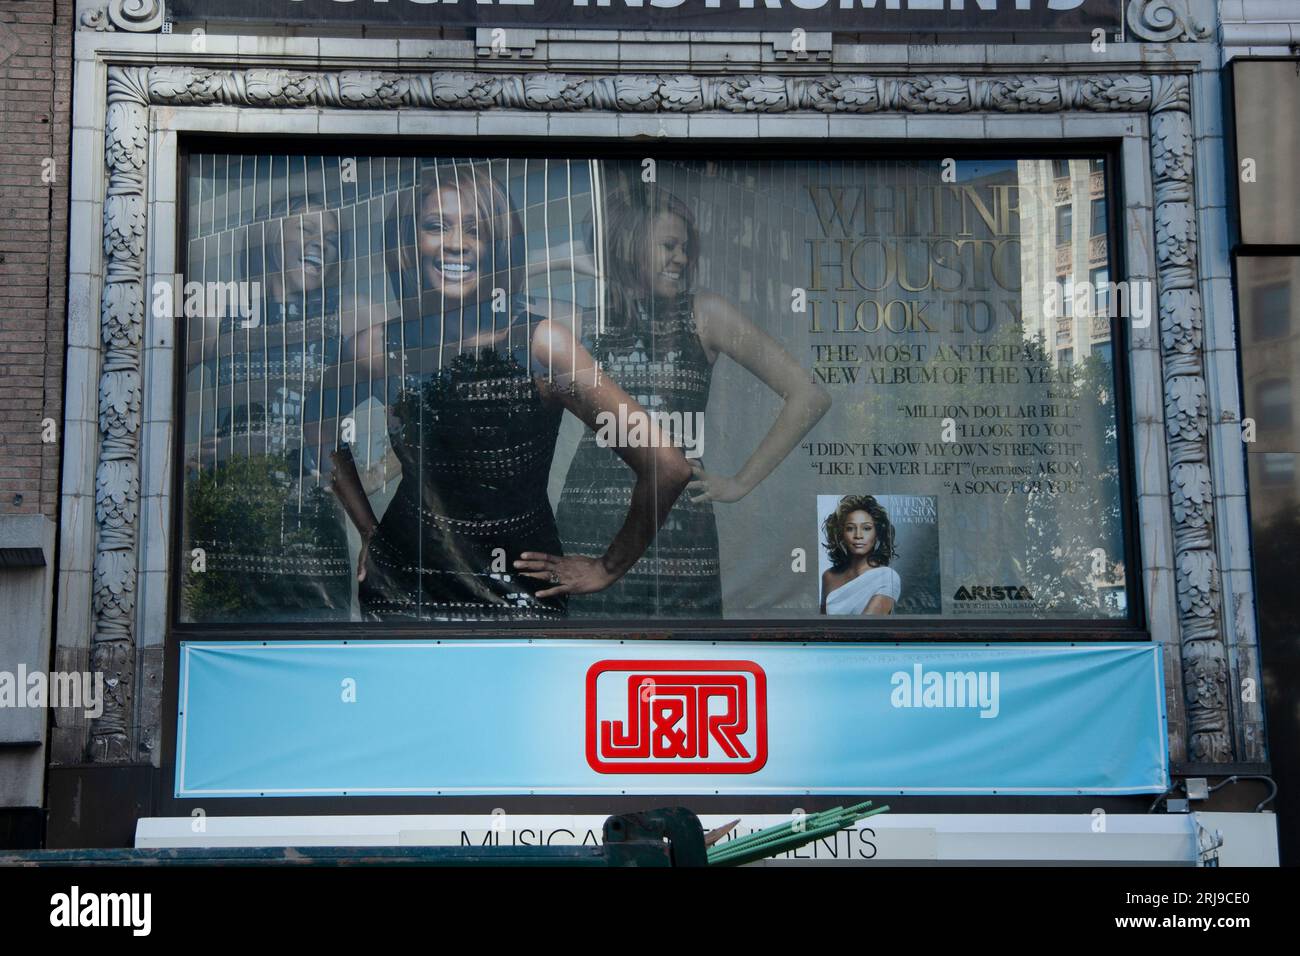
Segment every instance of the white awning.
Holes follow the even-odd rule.
[[[1099,811],[1091,814],[882,814],[770,861],[768,865],[1027,865],[1197,865],[1217,830],[1224,842],[1217,852],[1223,865],[1277,865],[1276,823],[1273,813],[1116,814]],[[137,823],[137,848],[258,846],[543,845],[599,844],[604,815],[510,814],[503,812],[491,815],[220,816],[144,818]],[[700,818],[706,830],[740,817],[736,837],[790,819],[798,813],[757,815],[709,813]]]

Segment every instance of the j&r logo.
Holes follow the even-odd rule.
[[[760,665],[749,661],[606,661],[595,662],[586,674],[586,747],[588,764],[599,773],[754,773],[763,767],[767,758],[766,676]]]

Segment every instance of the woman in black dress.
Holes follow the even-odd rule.
[[[784,407],[755,451],[735,476],[707,472],[702,457],[690,456],[695,479],[678,501],[645,555],[614,587],[572,603],[572,616],[709,618],[722,616],[718,535],[712,502],[738,502],[772,472],[830,407],[830,398],[776,339],[761,330],[723,296],[692,289],[700,245],[694,217],[685,203],[664,189],[651,185],[614,194],[606,203],[608,317],[606,327],[586,340],[597,361],[645,408],[693,427],[678,438],[681,445],[699,444],[714,363],[725,354],[784,398]],[[632,474],[611,451],[586,432],[570,466],[557,511],[566,549],[580,554],[594,548],[616,526],[633,490]]]
[[[639,558],[691,476],[683,455],[667,443],[618,449],[637,479],[623,522],[593,556],[564,555],[546,490],[560,419],[566,409],[593,428],[600,413],[639,408],[608,376],[599,375],[594,361],[565,326],[528,312],[519,293],[524,262],[522,226],[487,163],[440,162],[422,170],[418,188],[403,192],[395,220],[401,228],[390,264],[404,315],[358,334],[355,353],[362,364],[386,350],[389,367],[405,362],[401,388],[389,412],[389,437],[402,479],[380,522],[355,506],[356,494],[339,489],[364,541],[358,561],[359,597],[363,618],[429,620],[532,620],[564,617],[568,595],[596,592],[618,580]]]

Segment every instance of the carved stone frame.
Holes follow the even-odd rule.
[[[82,295],[99,300],[98,371],[98,423],[94,438],[94,557],[89,594],[70,589],[60,608],[60,633],[88,630],[89,663],[108,676],[109,694],[102,717],[82,727],[68,727],[54,759],[70,762],[158,761],[157,735],[161,730],[161,640],[140,654],[141,629],[166,628],[157,596],[140,602],[140,575],[166,581],[167,567],[142,553],[142,518],[167,540],[169,517],[141,509],[142,432],[147,408],[163,402],[158,445],[145,455],[151,464],[166,460],[172,440],[170,374],[146,369],[147,246],[173,239],[149,224],[153,110],[214,107],[274,113],[292,131],[292,113],[358,110],[357,130],[371,133],[366,123],[385,112],[465,111],[523,120],[554,115],[613,115],[659,128],[682,117],[735,118],[812,118],[831,123],[856,117],[935,117],[934,123],[1080,113],[1140,118],[1145,142],[1151,206],[1126,210],[1126,230],[1154,235],[1153,277],[1158,284],[1158,329],[1134,332],[1134,349],[1146,346],[1163,403],[1133,422],[1139,454],[1158,454],[1157,476],[1141,482],[1142,577],[1157,639],[1166,641],[1172,757],[1217,764],[1241,758],[1233,744],[1230,666],[1221,605],[1201,301],[1189,75],[1182,73],[989,73],[673,74],[249,69],[128,65],[108,65],[104,121],[101,285]],[[77,515],[76,471],[65,474],[65,506]],[[1154,626],[1166,606],[1175,618]],[[75,555],[61,571],[75,571]]]

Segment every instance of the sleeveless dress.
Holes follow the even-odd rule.
[[[364,620],[557,620],[567,613],[564,596],[539,600],[534,593],[550,586],[547,582],[517,575],[512,564],[525,550],[561,554],[561,544],[547,493],[547,481],[563,409],[544,405],[530,369],[529,344],[538,316],[521,312],[512,321],[509,344],[463,351],[425,382],[403,386],[390,416],[389,438],[402,467],[402,478],[369,546],[365,579],[357,589]]]
[[[615,585],[596,593],[570,597],[570,617],[716,618],[722,615],[718,533],[711,502],[691,503],[689,492],[682,493],[642,558]],[[702,423],[713,372],[695,326],[692,296],[688,294],[671,303],[657,302],[651,315],[642,311],[634,325],[612,327],[583,341],[605,372],[647,411],[696,415],[695,422]],[[599,445],[594,431],[586,430],[571,462],[556,512],[566,552],[597,556],[603,553],[625,522],[636,476],[613,449]]]

